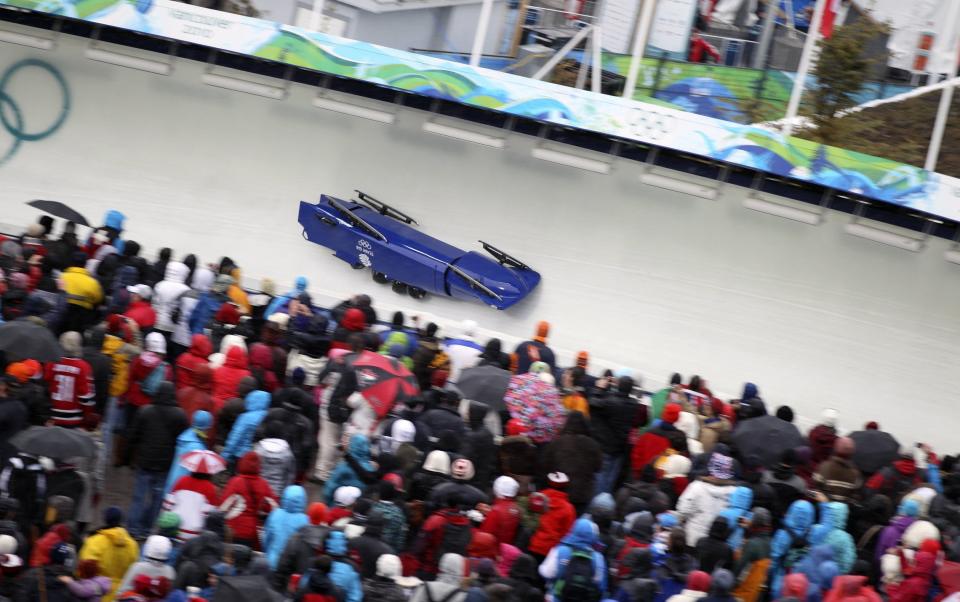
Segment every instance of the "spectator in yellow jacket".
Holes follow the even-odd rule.
[[[95,322],[96,316],[95,312],[96,308],[104,299],[103,291],[99,282],[89,274],[84,267],[88,258],[85,253],[77,251],[72,258],[72,267],[67,268],[61,277],[62,287],[67,296],[67,308],[62,327],[62,331],[72,331],[83,332]]]
[[[110,591],[101,598],[102,602],[112,602],[117,594],[117,589],[129,567],[137,561],[139,556],[139,548],[137,543],[121,525],[123,521],[123,513],[118,507],[112,506],[104,510],[104,518],[105,526],[99,529],[87,538],[79,554],[79,560],[96,560],[100,568],[100,574],[111,579],[112,585]]]

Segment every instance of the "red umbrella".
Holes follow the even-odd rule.
[[[213,475],[226,470],[226,462],[221,456],[214,452],[209,450],[195,450],[184,455],[180,461],[180,465],[192,473],[196,473]]]
[[[369,351],[362,351],[351,364],[357,378],[357,389],[370,404],[380,420],[385,418],[395,403],[409,400],[420,393],[416,378],[401,362],[394,358]]]

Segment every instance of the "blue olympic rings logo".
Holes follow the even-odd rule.
[[[10,66],[0,77],[0,125],[12,136],[13,140],[6,152],[0,156],[0,165],[4,164],[16,154],[23,142],[39,141],[53,134],[60,128],[67,118],[70,108],[70,94],[66,80],[58,70],[48,63],[35,59],[25,59]],[[27,131],[23,112],[20,105],[16,101],[7,91],[9,85],[15,74],[30,68],[36,68],[46,72],[52,77],[60,89],[62,101],[59,116],[45,129],[34,131]]]

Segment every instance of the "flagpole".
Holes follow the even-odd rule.
[[[938,163],[942,142],[950,111],[955,85],[947,85],[942,91],[933,131],[930,140],[924,168],[929,171],[935,171]],[[957,78],[960,65],[958,61],[958,54],[960,54],[960,25],[957,25],[955,39],[948,52],[951,67],[947,81],[953,80]],[[960,18],[960,0],[954,0],[949,10],[947,22],[957,23],[957,19]]]
[[[784,120],[784,125],[782,130],[784,135],[790,135],[793,130],[793,122],[796,118],[808,74],[812,66],[814,53],[819,37],[819,33],[827,3],[833,0],[817,0],[813,16],[810,23],[805,44],[801,56],[800,62],[788,104]]]

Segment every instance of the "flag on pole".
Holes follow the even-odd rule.
[[[837,15],[841,7],[841,0],[826,0],[826,4],[820,28],[821,35],[825,38],[830,38],[833,32],[834,24]]]

